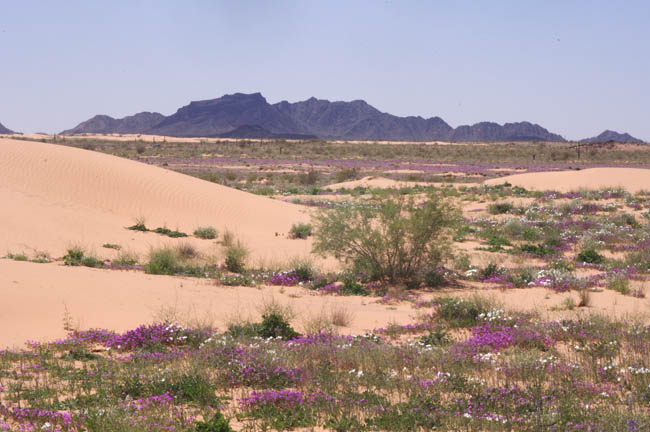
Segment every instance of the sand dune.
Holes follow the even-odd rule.
[[[219,229],[229,228],[241,237],[256,256],[265,258],[272,257],[278,259],[309,253],[309,242],[290,240],[284,237],[294,222],[308,220],[308,215],[299,206],[243,192],[156,167],[91,151],[43,143],[6,139],[0,139],[0,199],[4,203],[0,216],[0,255],[7,251],[18,252],[44,251],[59,257],[70,244],[81,244],[98,252],[103,252],[101,245],[109,241],[144,253],[151,246],[172,240],[152,233],[145,234],[126,230],[137,218],[144,217],[149,227],[165,226],[191,233],[197,226],[211,225]],[[214,242],[192,239],[200,247],[214,247]]]
[[[502,184],[506,182],[514,185],[533,190],[554,190],[562,192],[567,192],[582,189],[598,189],[608,187],[621,187],[633,193],[643,190],[650,190],[650,170],[633,168],[593,168],[577,171],[545,172],[519,174],[487,180],[484,184],[493,185]]]
[[[414,312],[407,303],[390,307],[376,303],[366,297],[340,297],[322,296],[297,287],[265,287],[260,289],[247,287],[218,287],[212,280],[148,275],[140,272],[93,269],[82,267],[67,267],[57,264],[38,264],[0,259],[0,348],[22,345],[26,340],[46,341],[65,336],[63,321],[66,312],[74,323],[83,329],[99,327],[123,331],[161,317],[161,311],[175,309],[180,319],[211,319],[219,327],[224,328],[227,321],[236,317],[258,319],[260,306],[272,299],[291,306],[297,314],[293,324],[299,329],[309,319],[322,311],[328,312],[337,307],[346,308],[353,318],[350,326],[340,330],[344,333],[360,333],[395,322],[406,324]]]
[[[370,176],[368,176],[361,179],[348,181],[328,185],[324,188],[335,191],[341,189],[353,189],[357,187],[382,188],[412,187],[418,185],[426,186],[431,184],[424,182],[400,181],[387,178]]]

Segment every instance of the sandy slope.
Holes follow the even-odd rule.
[[[292,224],[309,218],[299,206],[239,191],[159,168],[132,161],[90,151],[43,143],[5,139],[0,139],[0,199],[3,204],[0,214],[0,254],[10,251],[15,252],[47,251],[54,256],[60,256],[69,245],[80,243],[102,255],[111,252],[101,248],[102,243],[110,242],[145,253],[151,246],[172,240],[152,233],[143,234],[123,229],[139,217],[144,217],[149,227],[165,226],[191,233],[199,225],[212,225],[219,229],[230,228],[242,238],[257,257],[284,259],[309,252],[309,242],[290,240],[285,236]],[[214,247],[213,242],[192,239],[201,248]]]
[[[94,269],[79,267],[67,267],[57,264],[39,264],[0,259],[0,348],[19,345],[28,340],[46,341],[65,336],[63,321],[66,311],[74,323],[83,329],[98,327],[123,331],[159,318],[162,310],[176,309],[178,319],[207,319],[223,329],[228,320],[238,317],[258,319],[260,306],[272,299],[291,306],[297,314],[293,322],[298,330],[311,318],[323,311],[328,312],[336,308],[345,308],[352,318],[351,325],[340,330],[345,333],[361,334],[367,329],[385,326],[391,322],[408,323],[413,312],[406,303],[391,307],[375,303],[375,299],[364,297],[343,297],[321,296],[300,288],[267,287],[262,289],[245,287],[218,287],[211,280],[148,275],[141,272]]]
[[[533,190],[553,190],[565,192],[581,189],[597,189],[607,187],[621,187],[633,193],[642,190],[650,190],[650,170],[633,168],[592,168],[578,171],[546,172],[519,174],[488,180],[484,183],[491,185],[501,184],[508,182],[514,185]]]
[[[353,189],[357,187],[382,188],[412,187],[417,185],[426,186],[430,185],[432,183],[405,181],[397,181],[392,179],[380,177],[369,176],[356,180],[352,180],[328,185],[323,188],[326,189],[330,189],[334,191],[341,189]]]

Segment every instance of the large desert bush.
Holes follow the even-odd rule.
[[[373,205],[353,206],[342,206],[323,211],[315,217],[315,236],[314,251],[323,255],[332,255],[339,259],[355,266],[357,270],[368,272],[372,278],[392,283],[411,282],[420,278],[429,271],[439,266],[448,251],[447,247],[452,229],[458,217],[456,211],[450,203],[430,194],[424,202],[419,203],[412,197],[395,194],[388,194],[375,199]]]

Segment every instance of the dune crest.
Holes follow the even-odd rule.
[[[164,226],[190,233],[198,226],[211,225],[220,230],[229,228],[242,238],[256,256],[289,256],[309,252],[308,242],[298,242],[286,239],[286,234],[294,222],[307,220],[308,216],[299,206],[255,195],[149,165],[96,152],[45,143],[0,139],[0,200],[5,203],[4,211],[0,212],[0,252],[39,250],[58,256],[71,244],[80,243],[97,251],[106,242],[116,243],[144,252],[150,247],[170,239],[151,233],[144,234],[126,230],[137,218],[144,217],[149,228]],[[202,246],[214,243],[190,239]]]

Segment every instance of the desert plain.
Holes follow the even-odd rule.
[[[416,143],[207,139],[109,135],[57,136],[3,135],[0,142],[0,348],[0,429],[17,430],[189,430],[223,412],[236,430],[628,430],[650,428],[648,407],[650,307],[646,294],[650,272],[650,152],[642,145],[617,144],[586,146],[581,153],[564,143]],[[375,280],[331,254],[314,254],[319,215],[340,208],[378,208],[377,202],[394,196],[412,198],[416,208],[436,196],[458,211],[458,220],[449,229],[448,255],[424,278],[415,282]],[[282,318],[273,337],[258,334],[268,316]],[[89,378],[96,373],[106,378],[102,383]]]

